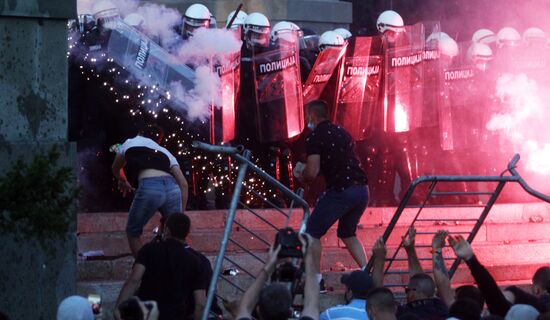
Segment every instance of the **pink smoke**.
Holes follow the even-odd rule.
[[[550,175],[550,134],[547,133],[550,122],[550,114],[544,101],[550,101],[550,91],[522,73],[520,74],[505,74],[499,77],[496,86],[496,94],[500,101],[502,108],[498,113],[493,114],[487,125],[487,129],[499,132],[502,139],[501,143],[508,144],[522,156],[524,168],[534,173]]]

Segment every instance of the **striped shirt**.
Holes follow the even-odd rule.
[[[320,314],[320,320],[336,320],[334,319],[343,320],[369,320],[368,316],[366,312],[366,300],[360,299],[353,299],[349,304],[345,305],[338,305],[330,308],[326,310]]]

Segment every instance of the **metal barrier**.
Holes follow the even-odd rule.
[[[419,177],[411,183],[386,229],[383,235],[383,242],[387,242],[401,216],[405,209],[412,208],[418,209],[409,227],[414,227],[416,222],[431,222],[435,223],[448,222],[475,222],[472,228],[469,232],[454,232],[460,234],[468,234],[467,241],[471,243],[474,239],[494,204],[501,193],[505,185],[510,182],[519,183],[524,190],[531,195],[546,202],[550,202],[550,197],[534,190],[527,184],[515,169],[520,157],[517,153],[509,163],[506,170],[504,170],[500,176],[427,176]],[[448,218],[433,217],[425,218],[420,216],[424,208],[461,208],[459,207],[478,208],[482,208],[481,212],[477,218]],[[495,183],[497,184],[493,191],[482,192],[478,191],[472,192],[465,191],[447,192],[436,191],[437,184],[444,183],[454,184],[463,183],[473,183],[471,182],[486,183]],[[485,196],[489,197],[485,203],[473,204],[435,205],[429,203],[429,200],[438,197],[448,197],[451,196],[460,197],[471,196],[480,197]],[[391,258],[387,259],[388,264],[385,270],[385,274],[404,274],[408,273],[407,271],[391,269],[395,261],[406,261],[407,259],[397,257],[403,247],[401,242],[393,254]],[[420,204],[409,204],[419,186],[428,184],[428,192]],[[455,260],[449,270],[449,276],[451,279],[461,262],[459,258],[448,258],[444,260]],[[368,260],[367,270],[372,271],[374,260],[373,256]],[[397,287],[404,286],[405,283],[384,284],[390,287]],[[435,234],[435,232],[424,232],[420,234]],[[419,258],[419,260],[431,260],[431,258]],[[428,247],[428,245],[419,245],[418,247]],[[508,171],[511,175],[505,175]]]
[[[254,278],[253,274],[231,259],[225,256],[227,246],[230,242],[248,254],[254,259],[262,263],[266,263],[259,256],[234,239],[231,239],[231,232],[234,224],[238,226],[269,247],[271,243],[241,223],[235,220],[236,211],[239,204],[249,212],[272,228],[276,230],[280,229],[244,203],[240,201],[241,191],[243,186],[262,199],[267,204],[286,217],[285,227],[288,226],[294,205],[303,209],[303,214],[299,232],[305,231],[306,222],[309,215],[309,207],[307,203],[302,197],[303,190],[296,193],[289,189],[250,161],[251,153],[249,150],[245,150],[242,146],[235,147],[210,145],[202,142],[194,141],[193,147],[210,152],[227,155],[236,160],[240,163],[238,174],[226,220],[223,236],[220,244],[220,248],[216,259],[212,278],[209,286],[206,304],[201,319],[206,320],[208,317],[216,291],[218,279],[221,278],[243,293],[246,290],[229,279],[220,274],[222,266],[224,260],[237,267],[251,277]],[[282,193],[290,201],[287,214],[284,210],[268,200],[250,187],[244,184],[245,176],[248,171],[252,171],[258,175],[274,188]]]

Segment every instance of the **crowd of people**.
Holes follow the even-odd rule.
[[[327,86],[316,98],[306,104],[304,112],[306,128],[300,137],[281,134],[274,118],[269,118],[270,125],[264,124],[266,114],[260,114],[254,57],[267,51],[269,47],[298,35],[300,46],[299,62],[294,69],[301,78],[299,84],[306,83],[320,53],[331,48],[342,48],[355,42],[352,33],[341,28],[324,32],[320,36],[287,20],[272,26],[264,14],[239,11],[228,15],[226,28],[233,29],[242,42],[240,69],[240,90],[236,104],[235,143],[243,144],[267,157],[265,170],[280,179],[281,149],[296,147],[288,142],[303,143],[294,160],[297,170],[288,170],[286,177],[308,186],[319,176],[324,176],[326,189],[317,201],[304,233],[300,235],[303,252],[303,309],[293,310],[293,295],[287,284],[269,280],[281,261],[278,257],[280,247],[272,247],[265,265],[235,307],[224,314],[216,301],[210,310],[213,318],[222,318],[231,314],[237,319],[286,319],[292,317],[306,320],[317,319],[459,319],[463,320],[480,319],[533,320],[550,318],[550,267],[542,267],[534,274],[531,294],[513,286],[501,290],[465,239],[440,229],[432,240],[433,273],[423,271],[415,250],[415,230],[411,229],[403,241],[407,254],[410,280],[404,290],[405,304],[396,303],[397,292],[384,287],[384,269],[387,251],[383,239],[378,239],[373,248],[374,263],[372,271],[366,268],[366,254],[355,233],[361,217],[369,201],[369,186],[377,203],[395,204],[394,181],[396,172],[404,189],[422,171],[437,170],[426,161],[435,155],[421,150],[425,147],[413,141],[428,132],[436,136],[422,142],[435,143],[441,155],[437,116],[418,127],[398,128],[400,105],[396,96],[398,81],[404,74],[396,72],[380,79],[375,86],[381,99],[374,99],[373,116],[361,130],[376,133],[359,139],[336,114],[340,91],[333,84],[342,84],[336,73],[326,78]],[[112,171],[121,193],[135,192],[126,230],[130,247],[136,259],[129,277],[124,283],[113,311],[115,319],[199,319],[204,309],[212,272],[208,259],[185,243],[191,223],[185,213],[190,186],[177,160],[171,152],[160,145],[163,133],[154,126],[148,126],[116,148]],[[378,35],[370,40],[380,43],[374,55],[391,60],[383,68],[404,64],[415,65],[414,59],[430,59],[429,50],[438,51],[437,59],[449,69],[463,66],[463,61],[485,74],[497,51],[507,58],[511,49],[521,42],[526,46],[546,48],[546,35],[539,29],[529,28],[522,37],[515,29],[504,28],[496,34],[484,28],[476,32],[465,51],[452,38],[437,28],[426,38],[421,38],[422,58],[415,55],[395,56],[403,47],[412,48],[417,44],[412,36],[416,29],[406,25],[398,12],[388,10],[381,14],[377,22]],[[360,269],[342,277],[347,304],[320,310],[319,294],[325,291],[320,264],[322,253],[320,239],[338,220],[337,235],[346,245]],[[199,28],[216,28],[216,19],[204,5],[194,3],[186,11],[177,34],[188,40]],[[476,284],[452,288],[442,251],[447,242],[457,257],[465,261]],[[59,305],[58,319],[91,319],[86,299],[71,296]],[[448,158],[456,160],[455,153],[468,153],[474,142],[461,149],[459,139],[484,139],[478,131],[483,125],[464,122],[472,127],[457,127]],[[140,238],[143,227],[158,209],[165,220],[165,238],[143,245]],[[144,18],[136,14],[124,16],[125,23],[147,34]],[[112,7],[96,12],[100,27],[113,27]],[[438,104],[422,95],[424,103],[416,113],[427,113]],[[467,72],[449,73],[449,78],[471,79],[474,75]],[[81,16],[78,22],[84,30],[95,17]],[[366,64],[364,70],[380,72],[376,67]],[[475,104],[480,101],[467,101],[451,107]],[[166,45],[168,50],[175,50],[159,38],[159,45]],[[428,84],[423,78],[415,87]]]
[[[450,235],[446,230],[439,230],[432,239],[432,275],[423,270],[416,254],[414,229],[410,229],[402,241],[407,253],[409,280],[403,291],[384,288],[384,269],[387,251],[383,238],[378,239],[373,247],[374,262],[372,271],[361,269],[343,275],[341,281],[345,288],[344,297],[347,303],[320,310],[320,286],[316,275],[318,271],[312,246],[313,238],[307,233],[298,235],[302,245],[304,271],[302,277],[303,307],[295,311],[294,296],[291,292],[289,283],[273,281],[271,276],[285,259],[277,258],[282,246],[271,247],[266,262],[242,297],[223,313],[216,303],[211,309],[211,319],[233,318],[243,320],[255,318],[265,320],[280,320],[292,318],[307,320],[316,319],[327,320],[331,319],[378,320],[406,319],[441,320],[445,319],[476,320],[486,319],[527,320],[542,320],[550,318],[550,267],[539,267],[532,277],[531,292],[527,292],[516,286],[509,286],[501,289],[476,255],[470,244],[461,236]],[[116,319],[130,320],[179,319],[199,319],[203,309],[209,282],[212,275],[208,260],[184,243],[190,227],[189,218],[184,214],[173,214],[168,218],[166,240],[145,245],[140,251],[132,270],[120,293],[113,311]],[[452,288],[442,250],[447,245],[452,249],[456,257],[464,260],[476,284]],[[94,316],[90,303],[84,297],[72,296],[67,298],[59,305],[57,320],[75,319],[92,320]]]

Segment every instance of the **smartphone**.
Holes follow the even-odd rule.
[[[101,310],[101,296],[97,294],[89,294],[88,297],[88,301],[90,304],[92,308],[94,314],[99,314]]]

